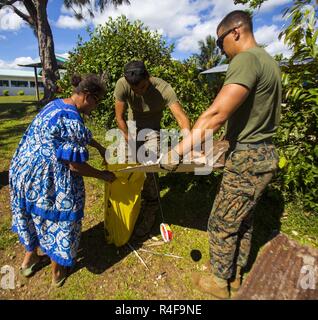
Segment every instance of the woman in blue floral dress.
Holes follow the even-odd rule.
[[[105,90],[100,78],[95,75],[88,75],[84,77],[74,76],[72,82],[74,89],[71,97],[64,99],[56,99],[45,106],[34,119],[23,136],[12,160],[9,173],[12,216],[12,230],[18,234],[21,243],[25,246],[26,252],[20,271],[24,276],[31,276],[39,265],[47,258],[51,258],[52,272],[52,284],[57,287],[64,283],[67,273],[67,268],[74,265],[80,240],[81,228],[81,223],[84,213],[85,194],[83,176],[93,177],[111,182],[115,179],[112,173],[95,169],[86,163],[89,157],[87,149],[88,144],[95,147],[104,159],[105,148],[92,139],[92,134],[85,126],[80,113],[88,115],[96,108],[99,100],[103,97]],[[46,256],[39,256],[37,252],[38,246]]]

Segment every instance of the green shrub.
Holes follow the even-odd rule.
[[[97,28],[93,31],[90,31],[90,40],[84,43],[80,40],[75,50],[71,55],[67,67],[67,74],[59,84],[67,94],[71,93],[70,77],[74,72],[83,73],[100,73],[107,71],[108,80],[107,85],[107,92],[105,98],[98,109],[95,113],[94,118],[96,122],[108,128],[116,126],[114,110],[114,101],[113,94],[116,82],[123,74],[124,65],[131,60],[144,60],[151,75],[162,78],[171,84],[177,93],[182,105],[194,121],[198,116],[210,103],[212,94],[199,78],[199,73],[193,60],[182,62],[173,60],[171,54],[173,50],[173,46],[168,46],[162,36],[146,27],[139,20],[131,24],[126,17],[122,16],[114,20],[111,17],[106,24]],[[176,123],[171,116],[171,112],[167,111],[163,116],[163,127],[175,127]]]
[[[23,90],[19,90],[18,93],[19,96],[23,96],[24,95],[24,91]]]
[[[285,41],[293,50],[293,54],[287,66],[283,68],[283,74],[284,104],[282,110],[282,120],[276,136],[276,143],[279,147],[281,158],[280,164],[281,170],[279,177],[280,186],[283,190],[288,200],[294,199],[297,194],[305,206],[305,207],[318,212],[318,141],[317,137],[318,125],[318,45],[317,43],[318,31],[317,27],[318,23],[315,11],[314,6],[310,6],[310,0],[305,0],[308,6],[304,7],[304,1],[295,1],[295,5],[290,8],[286,13],[291,15],[291,23],[281,35],[285,37]],[[299,61],[304,63],[299,65]],[[300,28],[295,26],[303,26]]]
[[[9,96],[9,91],[10,90],[7,89],[3,90],[3,96]]]
[[[150,69],[152,74],[165,80],[172,85],[179,99],[181,104],[189,117],[193,125],[202,112],[208,107],[214,93],[209,91],[208,83],[205,80],[204,76],[200,76],[198,71],[196,61],[191,58],[183,62],[172,60],[166,65],[156,66]],[[177,128],[178,126],[168,107],[164,112],[162,120],[162,128]]]

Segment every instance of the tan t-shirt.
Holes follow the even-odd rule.
[[[135,94],[124,77],[122,77],[117,82],[114,93],[115,99],[119,101],[124,102],[131,108],[136,125],[138,129],[142,129],[147,128],[156,130],[160,130],[160,122],[163,114],[163,110],[178,101],[177,95],[171,86],[165,81],[159,78],[154,77],[150,77],[150,81],[151,83],[146,92],[143,96]]]
[[[228,69],[224,85],[231,84],[240,84],[245,86],[250,89],[250,93],[248,97],[245,101],[228,120],[227,125],[226,138],[232,142],[251,143],[255,143],[272,137],[279,124],[281,112],[281,102],[282,94],[280,69],[276,61],[261,47],[255,47],[236,55],[231,62]]]

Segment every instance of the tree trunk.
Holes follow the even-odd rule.
[[[45,88],[44,95],[43,103],[46,103],[53,99],[56,92],[57,87],[56,83],[59,78],[59,75],[57,63],[55,55],[53,35],[48,21],[47,12],[47,6],[48,0],[33,0],[36,10],[36,21],[35,30],[37,34],[38,39],[39,53],[42,65],[42,76]]]

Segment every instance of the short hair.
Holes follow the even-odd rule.
[[[253,24],[251,14],[245,11],[239,10],[235,10],[226,15],[223,19],[219,24],[217,28],[217,33],[221,27],[228,29],[232,28],[237,25],[241,24],[245,26],[250,32],[253,32]]]
[[[149,74],[147,70],[143,61],[132,61],[128,63],[127,63],[124,68],[124,76],[128,83],[132,85],[138,85],[142,80],[147,79],[149,78]]]
[[[104,82],[101,76],[94,74],[90,74],[84,75],[74,74],[71,79],[71,83],[74,87],[73,92],[76,93],[86,93],[91,94],[97,96],[101,99],[105,94],[106,90]]]

